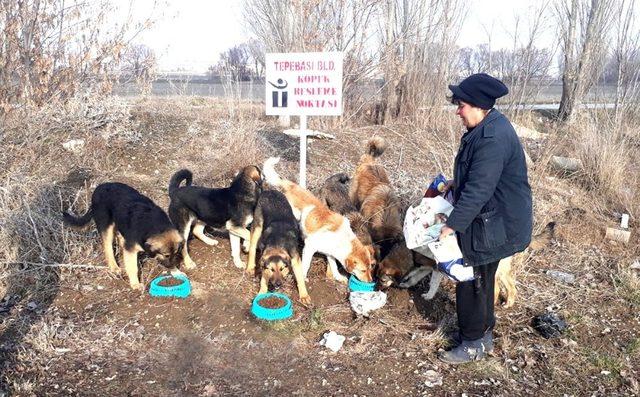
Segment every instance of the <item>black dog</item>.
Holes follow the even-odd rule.
[[[91,205],[87,213],[81,217],[77,217],[67,212],[63,212],[63,219],[65,224],[79,227],[87,225],[92,218],[95,222],[102,239],[104,255],[110,270],[120,272],[113,250],[113,242],[116,232],[120,234],[120,242],[123,255],[124,267],[129,279],[131,288],[142,290],[143,287],[138,277],[137,254],[143,252],[159,261],[165,267],[176,270],[182,260],[182,249],[184,240],[165,212],[151,200],[130,186],[120,183],[105,183],[96,187],[91,198]]]
[[[240,239],[244,239],[244,246],[247,250],[251,232],[246,228],[252,221],[255,207],[262,189],[262,175],[260,169],[255,166],[247,166],[241,172],[237,174],[230,186],[226,188],[208,188],[191,186],[192,178],[192,172],[185,169],[177,172],[172,176],[169,185],[169,193],[171,201],[169,207],[169,216],[180,232],[185,241],[183,248],[183,255],[186,269],[192,268],[196,266],[188,253],[187,242],[191,226],[194,221],[193,234],[207,245],[214,245],[219,243],[204,234],[204,228],[207,224],[212,227],[224,227],[229,231],[232,255],[235,266],[243,269],[245,265],[240,258]],[[185,181],[186,186],[180,187],[181,181]]]
[[[306,304],[311,302],[306,288],[301,261],[299,247],[301,236],[298,223],[284,193],[274,190],[268,190],[263,192],[258,201],[255,212],[251,233],[251,240],[248,263],[246,271],[251,275],[255,274],[256,258],[256,252],[258,248],[261,252],[260,266],[262,275],[261,280],[260,294],[267,292],[269,284],[276,288],[280,287],[289,272],[289,266],[291,266],[297,283],[300,301]]]

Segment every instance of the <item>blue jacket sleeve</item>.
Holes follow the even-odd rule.
[[[505,154],[502,146],[495,137],[485,137],[480,139],[471,156],[468,174],[458,200],[446,223],[451,228],[458,232],[465,232],[472,222],[479,214],[485,204],[490,200],[494,193],[501,176],[504,164],[504,158]]]

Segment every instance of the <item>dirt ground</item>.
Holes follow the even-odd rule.
[[[0,308],[0,395],[33,396],[245,396],[299,395],[308,396],[387,396],[638,395],[640,391],[640,302],[637,274],[628,267],[640,256],[637,233],[626,246],[604,240],[604,226],[616,224],[615,218],[589,210],[589,195],[569,179],[563,179],[541,167],[532,170],[537,232],[549,221],[557,222],[556,234],[550,245],[527,255],[515,270],[519,295],[513,309],[497,308],[496,351],[485,361],[452,367],[437,361],[437,350],[443,347],[443,334],[455,325],[454,284],[445,282],[432,302],[420,297],[428,280],[411,290],[391,289],[387,305],[367,318],[355,317],[348,304],[348,287],[325,278],[325,258],[315,257],[308,286],[313,306],[300,305],[292,277],[283,289],[294,300],[294,318],[276,323],[259,322],[250,313],[251,302],[258,290],[258,282],[233,266],[227,234],[219,230],[206,230],[221,243],[212,247],[191,239],[189,248],[198,268],[187,272],[195,290],[187,299],[155,298],[129,290],[127,280],[108,273],[101,257],[99,240],[93,227],[73,232],[61,226],[58,211],[70,207],[82,213],[93,186],[107,180],[126,181],[166,208],[168,177],[182,166],[193,170],[195,185],[224,186],[237,168],[252,162],[259,164],[271,154],[284,158],[278,168],[284,176],[297,179],[298,140],[283,135],[273,121],[260,116],[258,109],[241,116],[223,113],[219,101],[167,99],[131,104],[128,135],[103,135],[88,127],[79,130],[87,145],[81,154],[67,154],[59,146],[73,135],[63,131],[50,134],[46,143],[24,142],[10,134],[3,141],[6,151],[34,150],[40,158],[55,160],[55,165],[41,164],[26,155],[2,158],[7,172],[4,201],[21,171],[26,181],[43,190],[29,197],[33,209],[42,194],[51,206],[52,233],[65,248],[64,253],[40,260],[46,249],[34,243],[33,252],[18,252],[22,261],[4,259]],[[308,184],[313,191],[333,172],[352,172],[368,137],[375,133],[385,138],[390,146],[381,159],[405,205],[416,199],[437,170],[450,168],[456,138],[449,131],[399,125],[390,127],[355,127],[332,131],[337,139],[310,141]],[[544,339],[531,327],[532,317],[552,310],[565,318],[570,327],[560,338]],[[342,349],[335,354],[317,343],[329,329],[347,337]],[[147,284],[164,270],[151,259],[141,261],[142,280]],[[570,285],[547,276],[545,270],[561,270],[577,276]],[[544,158],[544,143],[526,142],[536,163]],[[46,245],[43,235],[34,240]]]

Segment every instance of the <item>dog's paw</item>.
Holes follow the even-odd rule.
[[[144,285],[138,282],[139,283],[131,283],[130,286],[132,290],[141,292],[142,294],[144,291]]]
[[[305,295],[307,296],[300,296],[300,302],[305,305],[311,305],[312,301],[309,295]]]
[[[256,276],[255,275],[255,268],[246,268],[245,270],[245,274],[250,277]]]
[[[191,270],[196,268],[197,266],[195,262],[193,260],[189,259],[184,261],[184,268],[188,270]]]
[[[246,268],[246,262],[245,264],[242,260],[236,259],[233,260],[234,264],[237,268],[244,269]]]
[[[427,293],[420,294],[424,300],[430,300],[434,298],[435,294],[436,293],[427,292]]]
[[[124,272],[123,271],[121,268],[117,267],[113,268],[114,267],[109,267],[109,272],[110,272],[115,275],[120,275]]]
[[[215,246],[219,244],[219,241],[211,238],[207,238],[206,240],[200,240],[203,241],[206,245],[211,246]]]

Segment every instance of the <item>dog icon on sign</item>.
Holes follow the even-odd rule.
[[[284,90],[288,87],[288,82],[282,79],[278,79],[275,84],[271,82],[268,82],[275,88],[272,92],[272,107],[276,108],[280,107],[281,108],[286,108],[288,105],[288,91]]]

